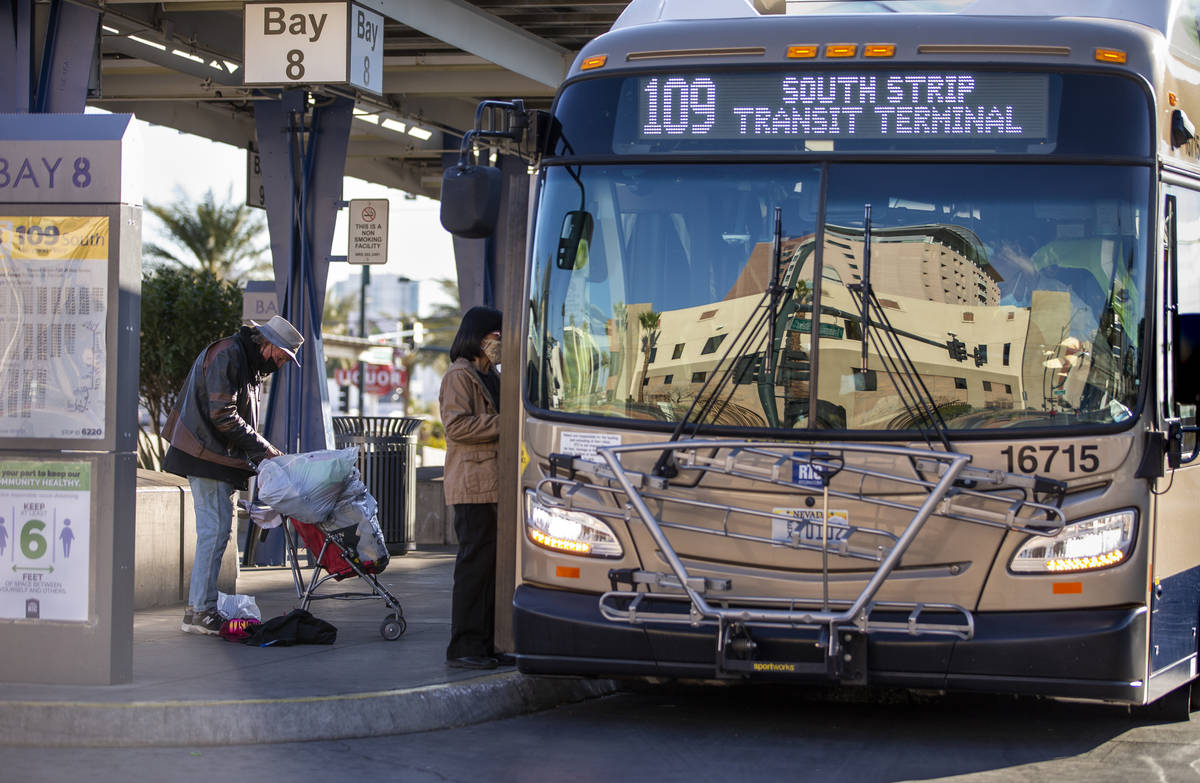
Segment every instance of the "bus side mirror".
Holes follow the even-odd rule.
[[[568,212],[564,218],[556,255],[556,264],[559,269],[568,270],[583,269],[587,264],[590,243],[594,228],[594,219],[587,211],[578,210]]]
[[[501,195],[501,173],[498,168],[459,163],[445,170],[442,181],[440,220],[446,230],[458,237],[473,239],[485,238],[492,235],[497,224]]]

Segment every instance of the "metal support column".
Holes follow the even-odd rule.
[[[300,369],[290,365],[275,375],[264,417],[264,434],[285,452],[320,450],[333,444],[331,415],[325,378],[325,360],[320,334],[332,238],[344,171],[354,101],[348,98],[323,99],[310,106],[306,90],[286,90],[279,101],[259,101],[255,107],[256,131],[261,164],[279,310],[305,336]]]
[[[0,113],[26,113],[30,111],[33,88],[33,7],[32,0],[2,0],[0,4],[0,74],[4,74],[4,78],[0,78]]]
[[[43,29],[39,31],[32,0],[0,0],[0,92],[0,113],[83,113],[85,106],[89,82],[95,66],[100,16],[99,9],[72,4],[64,0],[51,0]],[[38,44],[39,34],[43,40]]]
[[[86,7],[62,0],[51,0],[42,55],[42,62],[32,110],[38,113],[84,113],[89,83],[95,61],[101,12],[96,8]]]
[[[494,284],[495,300],[505,314],[504,339],[501,380],[501,415],[500,444],[505,457],[500,460],[498,511],[495,626],[494,637],[497,649],[508,652],[514,649],[512,602],[516,577],[516,555],[520,502],[520,446],[522,434],[521,375],[518,357],[525,259],[531,183],[526,162],[518,158],[505,156],[499,163],[503,176],[502,205],[496,232],[491,241],[495,250]]]

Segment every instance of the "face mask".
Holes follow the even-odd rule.
[[[501,360],[502,345],[500,341],[493,339],[488,339],[483,342],[481,346],[483,353],[493,365],[499,364]]]

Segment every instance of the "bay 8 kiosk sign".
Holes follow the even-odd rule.
[[[0,618],[69,621],[87,621],[89,617],[89,568],[90,552],[91,464],[83,461],[0,460]]]

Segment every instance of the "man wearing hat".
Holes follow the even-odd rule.
[[[195,511],[197,540],[187,606],[181,628],[184,632],[218,636],[222,620],[217,611],[217,580],[223,555],[232,530],[234,492],[246,488],[258,462],[278,456],[282,453],[257,432],[257,397],[253,392],[269,375],[290,361],[299,364],[296,354],[304,340],[292,324],[277,314],[265,323],[241,327],[237,333],[208,345],[195,360],[162,433],[170,443],[162,469],[189,479]]]

